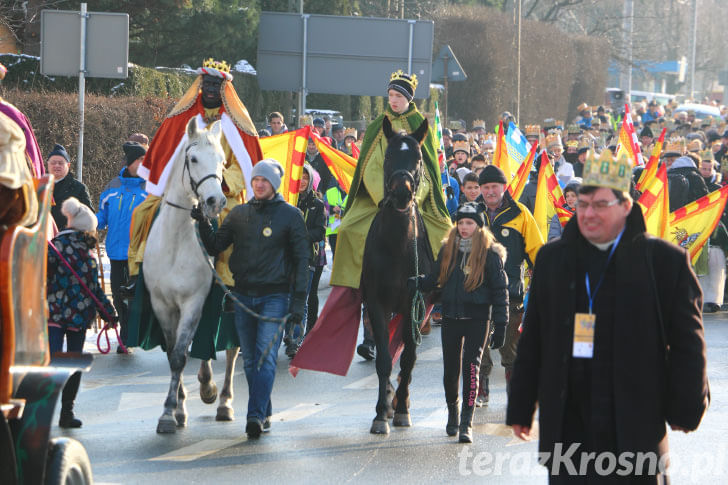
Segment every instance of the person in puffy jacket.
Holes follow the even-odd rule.
[[[119,176],[110,181],[100,196],[99,209],[96,215],[98,222],[98,229],[108,228],[105,242],[106,252],[111,264],[110,271],[110,280],[113,302],[119,313],[120,325],[120,337],[123,343],[127,344],[128,324],[128,308],[123,297],[122,286],[126,284],[128,279],[128,252],[130,237],[130,229],[133,211],[139,205],[146,199],[145,180],[137,176],[137,170],[143,159],[146,152],[144,146],[136,142],[127,142],[122,146],[125,156],[126,165],[120,172]],[[117,353],[122,353],[121,347],[117,347]]]
[[[62,352],[65,338],[67,352],[82,352],[86,331],[96,317],[98,311],[101,317],[113,324],[117,321],[116,311],[100,287],[98,279],[98,267],[95,254],[97,219],[89,208],[74,197],[68,197],[61,207],[62,214],[67,222],[67,229],[59,232],[51,242],[57,251],[49,247],[47,271],[48,333],[50,353]],[[69,379],[63,389],[59,426],[66,428],[78,428],[83,424],[73,413],[74,403],[80,384],[81,372],[77,371]],[[104,306],[103,311],[97,308],[97,304],[89,292]],[[73,268],[73,273],[67,268],[66,263]],[[76,274],[81,278],[81,282],[77,279]]]
[[[506,249],[494,237],[486,227],[482,207],[472,202],[468,202],[460,206],[456,214],[457,227],[452,228],[439,254],[432,274],[419,278],[421,288],[427,292],[439,287],[441,293],[442,311],[442,341],[444,372],[443,380],[448,410],[447,433],[451,437],[457,433],[459,420],[459,442],[472,443],[472,420],[479,384],[479,370],[482,353],[490,335],[490,348],[499,349],[504,343],[509,310],[508,278],[504,268]],[[462,412],[459,416],[458,384],[462,367]]]
[[[246,203],[233,208],[215,233],[210,223],[199,208],[193,209],[191,216],[199,221],[199,232],[206,249],[211,256],[216,256],[232,245],[232,253],[228,263],[234,279],[233,293],[246,307],[262,316],[281,319],[289,313],[288,323],[296,325],[302,322],[307,289],[310,279],[311,248],[305,222],[300,210],[289,204],[278,193],[284,168],[274,159],[263,159],[255,165],[251,173],[251,180],[254,196]],[[250,438],[258,438],[264,430],[268,430],[272,413],[271,393],[275,376],[277,357],[283,334],[279,327],[284,323],[266,321],[253,317],[236,304],[235,321],[241,347],[249,393],[246,432]],[[258,364],[265,353],[265,358],[259,369]]]

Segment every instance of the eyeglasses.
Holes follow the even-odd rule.
[[[585,211],[591,206],[593,210],[598,212],[620,203],[620,199],[615,199],[610,201],[600,200],[594,201],[590,203],[582,200],[576,201],[576,209],[580,211]]]

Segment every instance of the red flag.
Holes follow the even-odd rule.
[[[528,181],[535,157],[537,146],[535,142],[532,146],[528,156],[520,166],[514,178],[508,186],[508,190],[512,196],[514,200],[519,200],[522,194],[524,188]]]

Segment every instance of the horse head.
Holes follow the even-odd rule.
[[[197,122],[197,118],[193,116],[188,123],[186,130],[188,137],[188,141],[185,147],[185,155],[183,177],[188,194],[191,198],[196,199],[206,217],[216,217],[226,205],[226,198],[222,189],[222,174],[225,164],[225,156],[221,144],[221,136],[222,130],[220,121],[216,121],[206,128],[200,129]],[[184,177],[184,171],[188,173],[188,177]]]
[[[420,148],[428,133],[428,123],[426,118],[411,135],[404,132],[395,133],[388,117],[384,117],[383,124],[383,133],[388,142],[383,164],[384,186],[384,205],[390,206],[401,212],[408,211],[414,202],[422,170],[422,153]]]

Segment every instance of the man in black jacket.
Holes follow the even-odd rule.
[[[689,156],[685,155],[678,158],[667,168],[669,203],[669,210],[672,212],[708,194],[708,190],[706,184],[693,159]]]
[[[323,201],[318,197],[313,189],[313,170],[310,165],[304,164],[300,183],[297,207],[302,212],[308,235],[308,245],[310,254],[309,273],[310,274],[306,292],[306,302],[303,313],[303,328],[308,332],[312,324],[311,320],[315,321],[318,311],[318,297],[317,293],[319,280],[322,273],[323,266],[317,266],[315,261],[319,258],[320,244],[325,239],[326,225]],[[302,333],[300,327],[292,328],[286,328],[286,335],[284,339],[286,355],[292,359],[297,351]],[[315,313],[311,315],[311,306],[315,306]],[[311,305],[313,296],[315,300],[314,305]]]
[[[646,234],[643,214],[628,194],[630,170],[624,170],[620,177],[618,163],[602,181],[585,173],[585,185],[579,190],[576,215],[566,226],[562,238],[544,246],[538,254],[522,333],[511,381],[506,421],[522,439],[528,439],[537,405],[539,412],[541,463],[549,467],[550,483],[613,483],[621,476],[625,483],[659,483],[664,469],[667,450],[666,422],[675,430],[687,432],[697,429],[709,401],[704,333],[700,310],[702,295],[687,252],[660,239],[652,239]],[[614,179],[625,179],[615,189]],[[598,174],[601,164],[592,164]]]
[[[70,169],[70,159],[64,145],[56,144],[47,159],[48,171],[55,176],[55,183],[53,191],[53,196],[54,204],[51,209],[51,213],[59,230],[65,229],[67,222],[66,218],[61,212],[61,208],[65,200],[71,197],[75,197],[82,203],[94,211],[90,198],[88,188],[81,182],[69,175]]]
[[[215,256],[233,244],[233,251],[228,263],[235,282],[234,291],[236,297],[251,310],[265,317],[281,318],[290,313],[288,323],[292,325],[301,324],[309,279],[310,246],[306,226],[299,210],[286,202],[278,192],[284,171],[276,160],[266,159],[255,164],[251,173],[251,182],[255,198],[232,209],[216,233],[198,208],[191,215],[199,221],[200,235],[209,254]],[[270,418],[272,414],[271,393],[275,375],[277,355],[282,339],[281,323],[265,321],[253,317],[236,305],[236,326],[240,342],[249,393],[246,432],[250,438],[255,438],[270,427]],[[265,354],[265,359],[258,370],[258,363]]]

